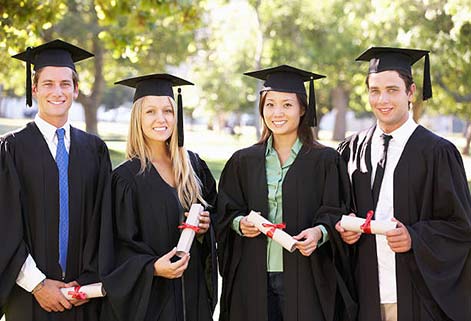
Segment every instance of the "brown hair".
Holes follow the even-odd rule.
[[[401,70],[392,70],[397,72],[400,78],[404,81],[406,90],[406,93],[409,93],[411,88],[412,84],[414,84],[414,81],[411,75],[405,71]],[[368,89],[369,87],[369,74],[368,74],[365,82]]]
[[[42,67],[34,72],[32,82],[34,86],[37,86],[40,74],[44,67]],[[79,77],[77,72],[75,70],[71,69],[72,71],[72,78],[74,86],[74,88],[78,88]]]
[[[313,130],[308,124],[309,120],[305,117],[308,113],[304,112],[300,119],[299,125],[297,131],[297,135],[300,140],[302,144],[308,147],[323,147],[323,145],[318,142],[314,139]],[[259,113],[262,120],[263,127],[261,137],[258,143],[265,143],[268,139],[272,133],[265,123],[263,116],[263,109],[268,91],[264,91],[260,93],[259,109]],[[307,96],[308,95],[296,93],[297,100],[302,110],[306,111],[308,107]]]

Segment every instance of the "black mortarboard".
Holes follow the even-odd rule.
[[[412,77],[411,66],[414,64],[424,56],[425,56],[423,86],[423,100],[426,100],[432,97],[432,90],[430,74],[430,70],[429,51],[425,50],[384,47],[371,47],[359,56],[355,61],[367,61],[370,63],[369,68],[369,73],[376,73],[388,70],[401,70],[407,73]]]
[[[28,47],[27,50],[12,57],[26,62],[26,91],[27,105],[32,106],[31,64],[34,64],[34,70],[36,71],[43,67],[49,66],[68,67],[75,71],[75,67],[74,63],[88,58],[93,56],[93,54],[89,52],[64,41],[57,39],[36,47]]]
[[[131,78],[115,82],[115,84],[119,84],[134,88],[136,89],[134,95],[133,102],[145,96],[169,96],[174,98],[173,90],[173,86],[195,85],[188,81],[169,74],[161,73],[163,74],[153,74]],[[182,102],[181,89],[178,88],[177,111],[178,115],[177,119],[178,133],[178,144],[181,148],[184,144],[183,115],[183,106]]]
[[[309,126],[317,126],[316,108],[315,97],[314,84],[313,80],[323,78],[326,76],[295,68],[287,65],[281,65],[276,67],[250,72],[243,73],[245,75],[265,81],[261,92],[266,91],[276,91],[302,94],[306,95],[306,90],[304,84],[305,81],[310,81],[309,101],[306,116]]]

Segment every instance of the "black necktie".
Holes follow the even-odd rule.
[[[390,140],[393,138],[391,135],[382,134],[381,137],[383,140],[383,144],[384,148],[382,156],[377,165],[373,185],[373,191],[372,189],[373,197],[374,207],[376,210],[376,206],[378,201],[381,185],[383,179],[387,158],[387,153],[389,145]]]

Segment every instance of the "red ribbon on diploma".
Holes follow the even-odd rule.
[[[367,213],[366,219],[364,223],[364,224],[361,225],[360,228],[363,232],[363,233],[367,234],[371,234],[371,221],[374,215],[374,211],[373,210],[369,210]]]
[[[180,229],[187,229],[187,228],[191,229],[196,232],[200,231],[198,226],[191,225],[184,222],[182,222],[182,224],[177,227]]]
[[[271,227],[271,229],[267,231],[266,235],[271,238],[273,238],[274,233],[276,230],[277,229],[282,229],[286,228],[286,224],[285,223],[277,224],[266,223],[262,223],[262,226],[265,227]]]
[[[80,286],[75,286],[74,289],[74,291],[69,291],[68,294],[69,296],[70,294],[73,299],[83,300],[87,299],[87,297],[86,293],[82,292],[80,292]]]

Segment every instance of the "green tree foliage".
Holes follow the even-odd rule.
[[[468,0],[361,0],[355,1],[337,0],[323,1],[301,0],[230,0],[180,1],[146,0],[119,1],[115,0],[71,0],[31,1],[10,0],[0,7],[0,79],[6,89],[14,88],[17,94],[23,94],[24,72],[20,62],[12,63],[8,57],[29,45],[37,45],[43,41],[59,37],[81,45],[97,54],[97,58],[80,64],[80,72],[83,79],[81,101],[93,111],[102,98],[104,87],[111,87],[115,80],[134,75],[166,70],[171,66],[179,66],[189,71],[189,79],[196,83],[201,91],[193,91],[191,97],[198,95],[199,99],[184,99],[189,105],[222,120],[230,113],[252,111],[257,99],[260,83],[241,74],[246,71],[282,64],[288,64],[327,75],[327,78],[316,82],[316,94],[319,115],[337,109],[337,122],[335,138],[340,139],[345,135],[345,113],[348,107],[358,114],[369,112],[365,82],[367,65],[353,61],[361,52],[372,46],[393,46],[431,49],[433,99],[425,103],[420,100],[423,60],[414,66],[414,77],[419,88],[414,105],[414,116],[417,120],[424,110],[456,114],[467,119],[471,117],[471,5]]]
[[[243,72],[251,69],[255,54],[258,30],[254,10],[245,1],[233,1],[227,4],[218,1],[214,1],[205,8],[205,13],[203,17],[204,25],[197,33],[197,41],[195,45],[195,52],[191,59],[192,78],[203,91],[199,104],[204,107],[211,116],[213,125],[222,127],[230,112],[244,112],[250,109],[255,99],[254,92],[248,84],[248,77],[242,76]]]
[[[193,32],[199,25],[200,7],[186,0],[177,1],[153,0],[120,1],[110,0],[95,0],[32,1],[10,0],[2,9],[1,24],[3,36],[0,42],[0,48],[7,49],[0,52],[0,60],[6,67],[13,64],[9,56],[29,46],[33,46],[55,38],[59,38],[76,44],[89,50],[95,54],[95,59],[86,60],[78,66],[81,79],[80,94],[78,99],[84,107],[87,131],[96,133],[97,129],[96,111],[102,100],[105,89],[118,79],[140,73],[162,72],[169,65],[178,65],[188,54],[189,43],[193,41]],[[13,87],[18,88],[17,93],[22,94],[24,89],[19,84],[19,79],[24,79],[24,65],[15,62],[15,68],[5,68],[0,77],[0,82],[5,83],[5,89]]]

